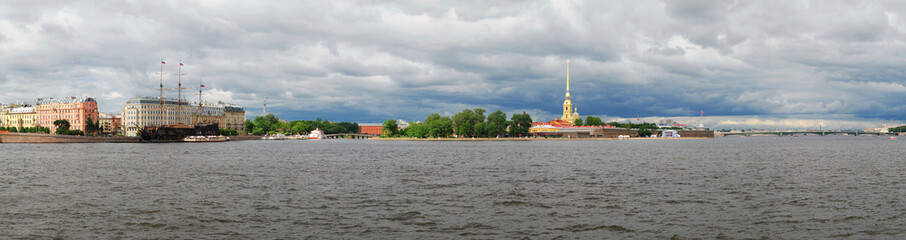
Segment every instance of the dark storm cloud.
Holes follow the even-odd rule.
[[[103,112],[116,112],[131,95],[156,95],[158,57],[169,59],[165,71],[174,72],[177,59],[186,62],[186,85],[207,84],[212,99],[230,101],[247,107],[250,116],[258,114],[266,96],[270,111],[290,119],[327,118],[333,120],[370,122],[392,118],[419,119],[433,112],[454,113],[464,108],[484,107],[491,111],[500,109],[510,113],[527,111],[541,121],[559,116],[565,88],[565,59],[571,59],[572,94],[581,114],[618,117],[694,116],[704,109],[710,116],[759,116],[828,119],[869,124],[904,119],[906,106],[900,99],[906,92],[902,68],[906,54],[904,4],[893,1],[616,1],[308,1],[259,2],[209,1],[12,1],[0,5],[0,102],[31,101],[39,97],[86,95],[98,98]],[[762,121],[734,118],[722,122],[738,124],[807,124],[811,121]],[[176,85],[174,77],[163,79],[168,86]]]

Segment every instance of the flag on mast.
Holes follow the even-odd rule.
[[[182,62],[181,63],[180,61],[179,66],[184,66]]]
[[[202,85],[199,86],[202,88],[204,88],[206,86],[202,84]]]
[[[167,63],[163,60],[162,59],[161,64],[165,64]]]

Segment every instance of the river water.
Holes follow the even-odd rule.
[[[0,239],[62,238],[67,239],[445,239],[457,238],[478,239],[655,239],[659,238],[792,239],[901,239],[906,238],[906,141],[877,137],[734,137],[694,140],[538,141],[521,142],[434,142],[353,140],[287,141],[253,141],[189,144],[0,144]]]

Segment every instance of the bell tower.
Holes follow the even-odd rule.
[[[560,119],[565,121],[572,122],[579,117],[571,101],[571,96],[569,90],[569,59],[567,59],[567,74],[566,78],[567,82],[566,89],[565,100],[563,104],[563,113]]]

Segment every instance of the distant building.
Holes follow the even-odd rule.
[[[377,135],[381,135],[381,133],[383,125],[382,123],[358,123],[359,129],[358,133],[362,134]]]
[[[675,138],[680,137],[680,136],[676,130],[663,130],[661,133],[661,137],[664,138]]]
[[[671,119],[665,119],[667,120],[662,119],[660,120],[658,120],[658,127],[664,128],[665,127],[674,127],[676,123]]]
[[[49,128],[51,133],[56,132],[56,127],[53,123],[57,120],[67,120],[70,125],[70,130],[78,130],[85,131],[86,122],[89,121],[93,123],[98,120],[98,107],[95,99],[88,97],[71,97],[67,98],[57,99],[52,98],[44,99],[39,98],[36,105],[37,119],[37,125]]]
[[[239,132],[244,132],[245,121],[246,121],[245,111],[243,107],[237,105],[227,104],[220,102],[218,103],[224,106],[225,117],[220,124],[220,128],[224,129],[235,130]]]
[[[676,122],[674,120],[670,119],[660,119],[657,124],[659,128],[687,128],[687,125]],[[704,127],[700,123],[702,130]]]
[[[409,122],[401,119],[397,120],[396,119],[397,126],[398,124],[398,129],[406,129],[410,125]]]
[[[99,121],[98,119],[99,124],[102,129],[102,134],[109,135],[115,135],[119,133],[122,125],[122,116],[108,113],[99,113]]]
[[[25,127],[35,127],[37,122],[37,113],[33,107],[16,107],[7,110],[2,119],[3,126],[8,127],[15,127],[20,130]]]
[[[5,122],[5,120],[4,120],[7,113],[11,108],[10,106],[2,104],[0,104],[0,127],[6,127]]]
[[[356,123],[359,127],[358,133],[362,134],[377,135],[381,135],[383,127],[383,123]],[[402,120],[396,120],[397,127],[401,130],[407,128],[410,124],[408,121]]]
[[[549,122],[533,122],[531,128],[529,128],[529,134],[534,136],[575,138],[598,137],[603,136],[602,128],[615,128],[609,125],[601,126],[575,126],[572,122],[556,119]]]

